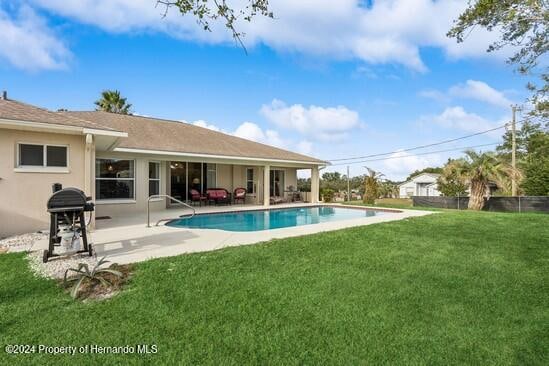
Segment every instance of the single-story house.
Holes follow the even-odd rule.
[[[153,195],[166,194],[183,201],[188,200],[190,188],[203,193],[209,188],[224,188],[230,192],[242,187],[247,189],[246,203],[269,205],[271,196],[283,196],[289,187],[297,187],[297,169],[311,170],[311,203],[319,202],[319,169],[328,163],[322,160],[182,122],[96,111],[82,112],[55,112],[12,100],[4,93],[0,100],[0,237],[47,228],[49,217],[46,211],[46,203],[52,192],[52,183],[60,183],[65,187],[77,187],[93,198],[96,205],[96,216],[112,216],[146,212],[148,198]],[[160,210],[170,207],[170,200],[159,199],[151,204],[151,209]]]
[[[399,185],[399,198],[409,198],[413,196],[441,196],[441,194],[438,190],[437,180],[440,174],[428,173],[423,173],[414,177],[410,180]]]
[[[410,198],[414,196],[442,196],[442,193],[438,189],[438,185],[437,180],[440,174],[430,173],[423,173],[414,177],[410,180],[399,185],[399,198]],[[485,194],[488,198],[496,192],[498,188],[497,184],[493,182],[489,182]],[[470,190],[469,187],[466,191],[468,196]]]

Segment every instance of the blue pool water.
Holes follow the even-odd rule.
[[[320,223],[383,215],[385,212],[371,210],[336,207],[324,207],[307,207],[248,211],[221,213],[203,214],[197,215],[190,219],[179,219],[168,222],[166,225],[175,227],[209,229],[217,229],[229,231],[257,231],[280,228],[299,226]]]

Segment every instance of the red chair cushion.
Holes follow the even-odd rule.
[[[209,198],[212,199],[226,199],[227,197],[227,192],[223,189],[208,189],[207,192]]]

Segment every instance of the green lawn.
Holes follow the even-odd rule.
[[[549,335],[549,215],[508,214],[463,212],[444,212],[430,216],[276,241],[264,244],[149,261],[135,266],[135,273],[124,292],[107,301],[90,303],[75,302],[52,281],[32,277],[21,254],[0,255],[0,345],[13,344],[79,345],[94,344],[109,346],[157,344],[159,353],[148,355],[79,355],[75,356],[9,355],[0,350],[0,364],[137,364],[153,361],[157,364],[357,364],[547,364]]]
[[[362,200],[348,201],[344,202],[344,204],[365,206],[385,208],[408,209],[420,210],[431,211],[442,211],[443,209],[428,207],[413,206],[413,203],[411,199],[393,198],[383,198],[379,199],[376,199],[374,204],[364,204]]]

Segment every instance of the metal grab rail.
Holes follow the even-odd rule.
[[[192,210],[192,215],[191,213],[190,217],[184,217],[189,219],[195,216],[196,212],[195,208],[169,195],[162,194],[164,195],[152,195],[148,197],[147,204],[147,227],[151,227],[150,222],[150,203],[151,199],[166,198],[168,198]],[[169,221],[174,219],[176,218],[171,218],[173,219],[161,219],[156,222],[155,226],[158,226],[159,223],[163,221]]]

